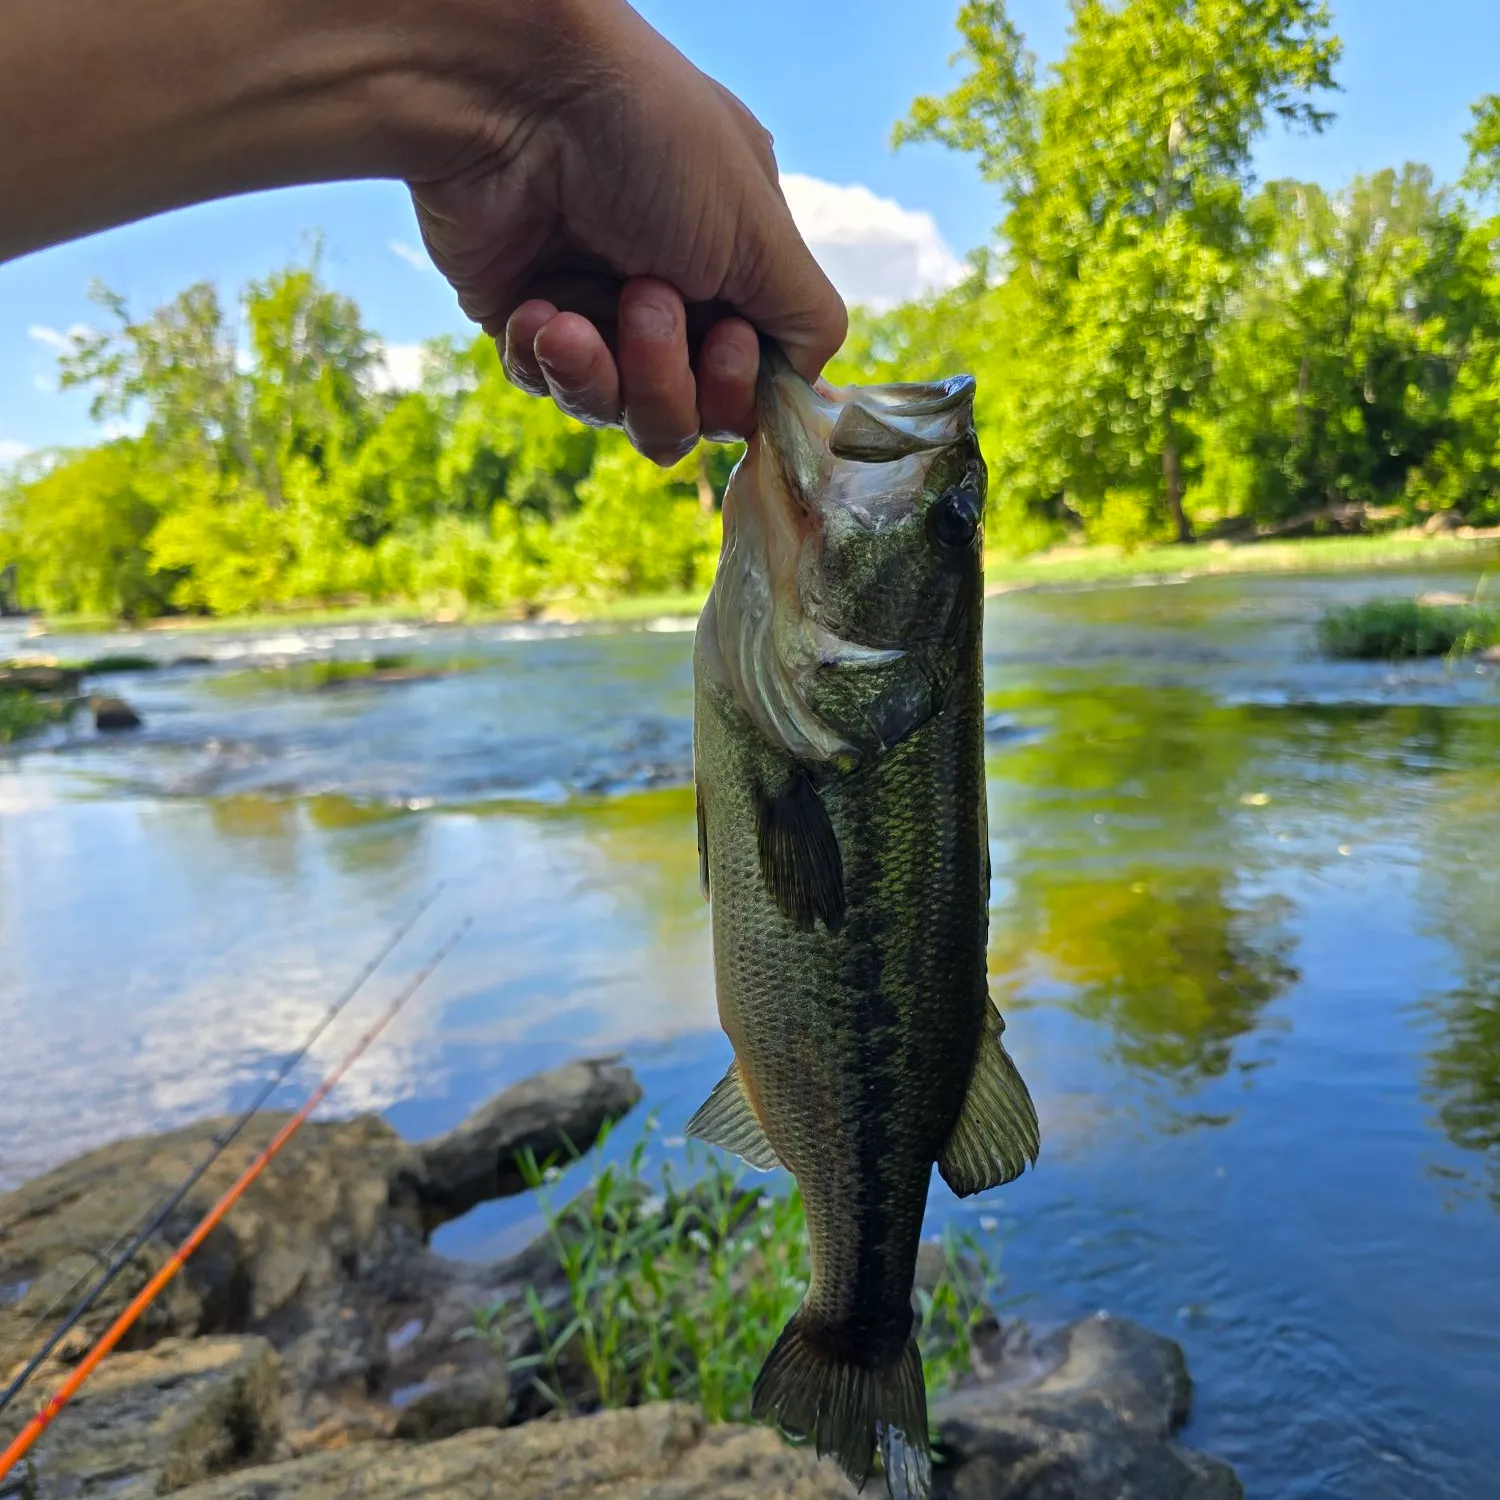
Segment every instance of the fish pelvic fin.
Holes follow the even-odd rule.
[[[803,931],[811,931],[820,916],[830,932],[837,932],[843,924],[846,903],[841,852],[827,809],[804,771],[796,770],[785,790],[774,796],[762,790],[758,799],[758,844],[761,872],[767,888],[784,914]]]
[[[986,1000],[986,1019],[971,1079],[957,1125],[937,1162],[942,1176],[954,1193],[963,1197],[1012,1181],[1023,1173],[1028,1161],[1034,1166],[1040,1147],[1039,1122],[1028,1090],[1001,1040],[1005,1023],[991,1000]]]
[[[732,1152],[758,1171],[770,1171],[782,1164],[754,1111],[736,1060],[686,1126],[686,1135]]]
[[[853,1363],[835,1349],[805,1306],[796,1313],[783,1331],[754,1384],[751,1413],[756,1420],[772,1422],[793,1439],[813,1439],[818,1456],[832,1455],[855,1488],[863,1490],[871,1472],[878,1443],[891,1500],[929,1500],[932,1480],[925,1387],[916,1339],[909,1337],[893,1363],[874,1367]]]

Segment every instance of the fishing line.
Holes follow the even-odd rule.
[[[440,881],[332,1003],[297,1051],[289,1055],[223,1135],[215,1137],[210,1151],[163,1204],[147,1213],[95,1258],[107,1262],[99,1278],[0,1394],[0,1413],[4,1412],[52,1353],[135,1258],[266,1103],[431,906],[445,886]],[[79,1277],[36,1317],[26,1337],[30,1337],[93,1274],[92,1270]],[[116,1256],[115,1252],[128,1238],[129,1243]]]
[[[438,967],[472,925],[472,918],[466,918],[315,1090],[204,1217],[179,1247],[124,1309],[61,1386],[0,1455],[0,1482],[4,1481],[105,1357],[112,1351],[146,1309],[295,1134]]]

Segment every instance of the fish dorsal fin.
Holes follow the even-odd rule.
[[[709,901],[711,897],[707,830],[702,788],[698,785],[695,789],[695,802],[700,891],[704,900]]]
[[[774,795],[761,791],[758,798],[760,867],[766,886],[783,913],[803,931],[811,931],[820,916],[831,933],[840,930],[845,912],[845,894],[841,854],[836,835],[823,802],[804,771],[795,771],[786,789]]]
[[[962,1198],[1020,1177],[1028,1161],[1034,1166],[1040,1147],[1038,1119],[1028,1090],[1000,1038],[1005,1024],[991,1000],[986,1000],[986,1017],[971,1079],[958,1122],[937,1163],[943,1177],[954,1193]]]
[[[686,1126],[686,1135],[733,1152],[756,1170],[769,1171],[782,1164],[754,1111],[744,1086],[737,1059]]]

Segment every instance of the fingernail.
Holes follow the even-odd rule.
[[[630,300],[621,310],[622,320],[631,332],[650,338],[661,339],[670,338],[677,333],[678,321],[675,309],[665,303],[652,299]]]

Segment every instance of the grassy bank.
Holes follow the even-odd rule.
[[[1425,535],[1407,532],[1369,537],[1339,537],[1154,548],[1127,554],[1104,548],[1064,549],[1018,560],[988,559],[985,576],[991,592],[1027,587],[1114,583],[1153,578],[1262,573],[1309,573],[1370,570],[1408,566],[1442,566],[1500,554],[1498,540]]]
[[[1067,548],[1019,559],[991,555],[986,562],[986,581],[991,594],[1021,589],[1115,584],[1141,580],[1256,573],[1310,573],[1446,566],[1500,554],[1500,540],[1398,533],[1376,537],[1346,537],[1156,548],[1127,553],[1105,548]],[[408,603],[307,608],[220,617],[186,616],[157,620],[142,628],[165,635],[205,632],[250,632],[354,624],[406,623],[427,625],[514,622],[525,617],[515,611],[436,609]],[[532,616],[542,621],[563,623],[596,622],[629,623],[696,616],[703,602],[700,594],[672,593],[605,599],[581,598],[551,601]],[[96,616],[48,616],[43,623],[47,634],[84,634],[122,629],[120,623]]]
[[[1403,660],[1442,656],[1459,656],[1500,644],[1500,611],[1475,604],[1435,604],[1406,599],[1378,599],[1327,611],[1318,624],[1318,640],[1324,654],[1342,660]]]
[[[809,1270],[804,1210],[798,1192],[762,1191],[720,1154],[687,1144],[679,1169],[651,1163],[655,1122],[647,1122],[646,1133],[624,1162],[597,1169],[584,1193],[559,1207],[545,1185],[555,1175],[527,1156],[522,1165],[539,1198],[562,1283],[562,1296],[544,1296],[533,1286],[526,1291],[526,1336],[506,1342],[514,1390],[529,1389],[536,1413],[615,1407],[666,1398],[698,1402],[710,1420],[748,1420],[754,1376],[807,1289]],[[941,1269],[918,1290],[924,1370],[930,1394],[949,1386],[972,1368],[973,1337],[994,1320],[983,1298],[996,1287],[996,1274],[972,1239],[946,1241]],[[473,1336],[500,1336],[508,1317],[524,1310],[499,1304],[477,1312]]]

